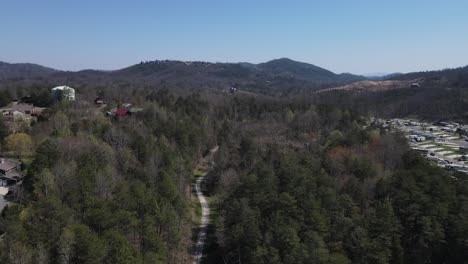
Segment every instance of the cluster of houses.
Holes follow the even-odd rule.
[[[0,194],[0,202],[3,198],[3,196],[8,199],[16,197],[18,188],[22,183],[25,175],[22,171],[22,163],[20,160],[8,158],[0,158],[0,188],[2,192]],[[18,101],[14,101],[7,107],[0,110],[4,120],[12,125],[23,123],[22,121],[30,122],[37,119],[45,108],[40,108],[33,105],[31,97],[27,96]],[[76,97],[75,89],[68,86],[59,86],[51,89],[51,95],[55,100],[59,100],[75,101]],[[126,103],[105,113],[107,115],[112,117],[117,116],[124,116],[134,114],[143,111],[143,108],[134,107],[131,103]],[[108,105],[102,96],[97,96],[94,101],[94,104],[100,108]],[[5,204],[0,203],[0,207],[0,212]],[[6,195],[3,192],[5,191]]]
[[[7,107],[0,109],[1,115],[2,113],[3,120],[7,122],[16,123],[24,121],[29,123],[34,120],[39,116],[45,108],[34,106],[31,96],[25,96],[19,100],[15,100]],[[51,89],[51,94],[54,99],[58,100],[62,100],[75,101],[75,90],[68,86],[59,86]]]

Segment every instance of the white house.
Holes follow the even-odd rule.
[[[68,101],[74,101],[75,99],[75,89],[72,88],[68,86],[57,86],[59,87],[52,88],[51,91],[54,98],[70,100]]]

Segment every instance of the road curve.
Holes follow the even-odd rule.
[[[195,258],[193,264],[200,264],[202,259],[204,246],[206,237],[206,233],[209,220],[210,209],[205,197],[201,190],[201,184],[205,177],[208,171],[201,175],[196,181],[195,187],[198,198],[202,209],[201,222],[199,227],[199,231],[195,248],[194,256]]]
[[[219,146],[214,146],[210,151],[209,157],[210,161],[210,166],[201,176],[196,179],[195,188],[202,210],[201,220],[199,228],[199,232],[198,234],[194,252],[194,259],[193,264],[200,264],[202,259],[205,242],[206,237],[207,227],[209,223],[210,209],[205,197],[201,189],[201,183],[204,181],[205,177],[210,171],[214,164],[212,160],[212,155],[218,151]]]

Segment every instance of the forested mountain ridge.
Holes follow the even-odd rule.
[[[244,63],[215,63],[191,61],[187,62],[181,61],[161,60],[144,62],[124,68],[112,71],[87,70],[83,70],[75,72],[67,71],[66,74],[82,74],[91,73],[113,76],[115,75],[131,77],[147,77],[153,75],[161,75],[161,79],[171,74],[176,74],[180,77],[205,73],[220,77],[244,77],[242,78],[264,75],[273,78],[276,76],[316,82],[331,82],[361,80],[366,77],[349,74],[336,74],[327,70],[311,64],[300,62],[285,58],[281,58],[263,63],[256,64]],[[12,64],[0,62],[0,76],[6,78],[10,78],[25,77],[23,78],[46,76],[59,71],[34,64]]]
[[[384,80],[374,81],[366,81],[356,82],[332,88],[325,88],[321,90],[313,96],[316,102],[325,101],[331,104],[343,105],[351,108],[363,114],[368,114],[385,117],[405,117],[410,116],[430,121],[455,120],[464,123],[468,123],[468,66],[458,68],[435,71],[419,72],[387,76]]]
[[[13,64],[0,61],[0,80],[15,78],[26,78],[43,77],[51,75],[53,73],[57,72],[57,70],[50,68],[45,67],[40,65],[28,63],[17,63]]]
[[[455,85],[455,86],[462,85],[466,85],[468,82],[468,66],[456,68],[430,71],[419,72],[415,72],[403,74],[399,74],[390,76],[386,76],[386,80],[409,80],[414,79],[423,78],[429,81],[448,84]]]
[[[276,96],[291,96],[299,94],[309,94],[319,90],[349,87],[351,91],[385,91],[391,89],[408,88],[413,81],[420,82],[422,88],[462,87],[468,84],[468,67],[436,71],[389,75],[380,80],[370,80],[366,77],[346,73],[338,74],[311,64],[299,62],[286,58],[282,58],[259,64],[245,63],[221,63],[173,61],[167,60],[147,61],[114,71],[84,70],[75,72],[65,71],[57,71],[45,68],[39,73],[31,74],[27,71],[14,71],[14,64],[4,64],[0,69],[0,76],[10,76],[15,78],[5,79],[0,84],[0,89],[11,87],[51,84],[49,85],[59,85],[66,83],[76,87],[92,85],[97,87],[123,85],[130,87],[141,87],[158,85],[168,87],[175,87],[185,89],[205,89],[226,90],[233,86],[241,90]],[[389,85],[386,83],[399,83]],[[11,93],[15,92],[13,88]]]
[[[330,71],[314,65],[306,63],[300,62],[295,61],[287,58],[282,58],[263,63],[257,64],[256,67],[270,74],[275,75],[295,78],[303,80],[306,80],[318,82],[336,82],[341,81],[346,82],[362,80],[366,79],[365,77],[346,73],[336,74]]]
[[[154,85],[162,82],[179,86],[191,86],[191,88],[213,87],[215,89],[226,89],[236,85],[239,89],[267,94],[274,94],[281,95],[293,90],[301,89],[314,90],[324,86],[345,84],[353,81],[366,79],[363,77],[350,74],[336,74],[311,64],[299,62],[288,59],[281,59],[259,64],[239,63],[225,63],[191,62],[162,60],[142,62],[122,69],[110,71],[90,70],[84,70],[75,72],[67,71],[50,72],[46,75],[14,75],[22,80],[10,81],[5,83],[29,83],[44,80],[46,76],[48,81],[57,83],[66,82],[72,85],[85,82],[92,82],[96,85],[108,85],[121,82],[143,85]],[[2,71],[6,73],[9,70],[7,66],[4,70],[0,69],[0,76]]]

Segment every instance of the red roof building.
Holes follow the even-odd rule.
[[[123,116],[127,114],[129,110],[124,108],[120,108],[116,110],[115,113],[115,114],[119,116]]]

